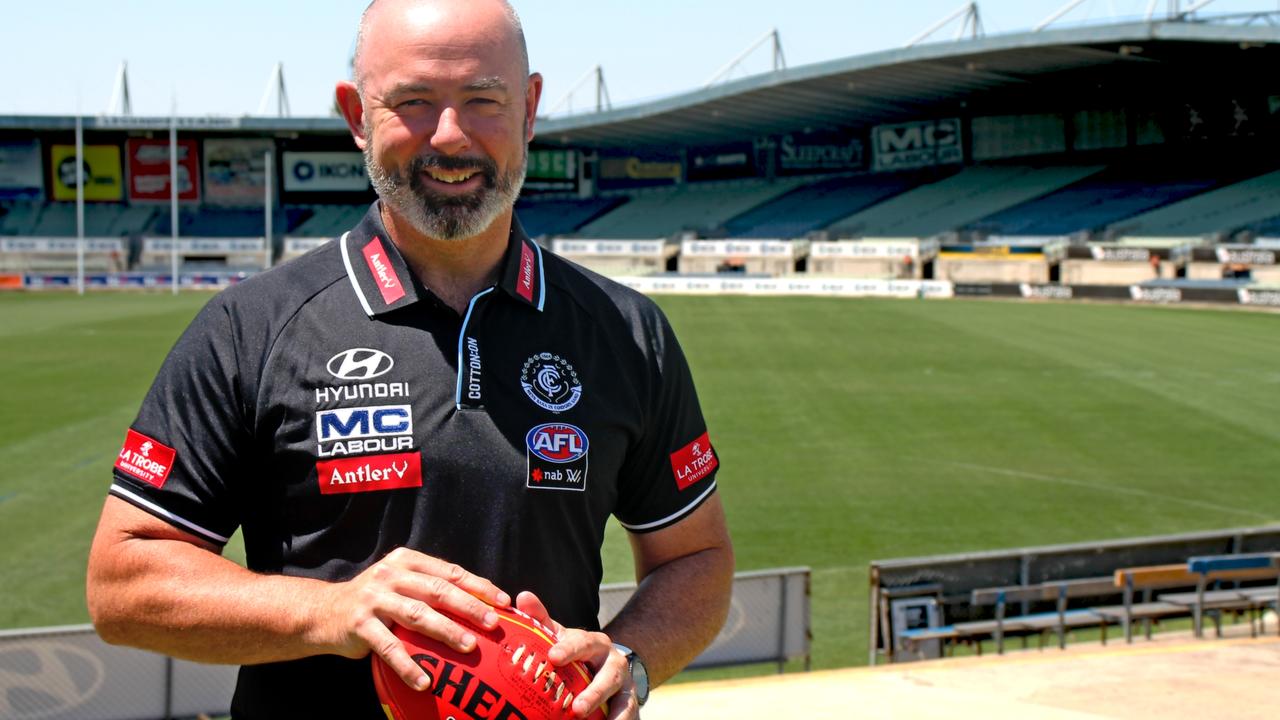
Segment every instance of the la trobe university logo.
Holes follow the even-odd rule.
[[[345,380],[366,380],[378,377],[387,373],[392,369],[394,362],[391,356],[379,350],[367,348],[351,348],[333,356],[327,363],[327,371],[335,377]]]
[[[546,352],[542,352],[528,358],[522,368],[520,383],[526,395],[538,406],[555,413],[565,412],[575,406],[581,397],[582,386],[575,369],[564,357]]]

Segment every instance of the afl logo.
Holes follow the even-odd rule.
[[[385,374],[391,370],[394,364],[393,359],[387,354],[379,350],[366,348],[352,348],[337,354],[328,361],[327,369],[330,374],[340,379],[349,380],[368,380]]]
[[[574,425],[550,423],[537,426],[530,430],[526,437],[526,443],[530,452],[539,458],[554,463],[569,463],[583,458],[587,453],[589,443],[586,434]]]
[[[582,393],[582,386],[575,369],[567,360],[558,355],[542,352],[529,358],[523,365],[520,382],[527,396],[538,406],[555,413],[567,411],[576,405]]]

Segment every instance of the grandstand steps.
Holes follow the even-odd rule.
[[[796,188],[806,181],[790,179],[772,182],[690,185],[636,193],[629,202],[581,227],[579,231],[580,236],[619,239],[640,239],[670,236],[684,230],[706,231],[721,227],[731,218]]]
[[[1187,236],[1225,233],[1270,219],[1280,210],[1280,169],[1197,195],[1127,219],[1108,228],[1108,234],[1119,236]]]
[[[836,222],[828,228],[833,237],[850,236],[928,237],[963,227],[999,211],[1047,194],[1101,171],[1103,166],[1001,166],[972,166],[948,178],[910,190]]]
[[[918,175],[901,173],[885,175],[861,175],[850,177],[839,177],[806,184],[736,216],[725,223],[726,236],[737,238],[799,238],[870,206],[922,184],[926,179]]]

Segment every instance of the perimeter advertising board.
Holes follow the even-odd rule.
[[[369,190],[371,186],[367,178],[363,156],[360,152],[284,152],[283,157],[284,191],[305,193],[318,192],[361,192]]]
[[[274,149],[271,140],[247,140],[209,139],[204,142],[203,154],[205,193],[206,203],[231,206],[257,206],[264,202],[266,154]]]
[[[864,145],[860,138],[840,133],[817,133],[805,134],[796,133],[780,136],[777,147],[777,172],[781,175],[789,175],[861,170],[865,168]]]
[[[963,146],[960,120],[956,118],[945,119],[876,126],[872,131],[874,158],[874,171],[897,171],[963,163]]]
[[[118,202],[122,200],[124,187],[120,148],[116,145],[86,145],[81,163],[85,180],[84,197],[86,201]],[[52,194],[55,201],[75,201],[77,192],[76,145],[57,144],[50,147],[50,166]]]
[[[129,139],[126,144],[126,153],[130,201],[160,201],[167,202],[171,200],[170,171],[171,157],[170,142],[166,139]],[[198,145],[196,140],[178,140],[177,148],[178,199],[182,201],[199,201],[199,169]]]
[[[41,150],[39,141],[0,141],[0,200],[39,200],[43,198],[43,169],[40,156]]]

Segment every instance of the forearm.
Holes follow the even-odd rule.
[[[613,640],[631,648],[644,660],[652,685],[657,686],[679,672],[715,639],[725,620],[730,600],[734,562],[731,548],[727,545],[710,548],[667,562],[647,574],[628,603],[603,631]]]
[[[213,663],[249,664],[287,660],[338,651],[334,638],[325,637],[321,628],[328,583],[304,578],[260,575],[247,570],[209,550],[180,540],[156,539],[126,539],[95,550],[90,570],[89,607],[99,634],[108,642],[131,645],[185,659]]]

